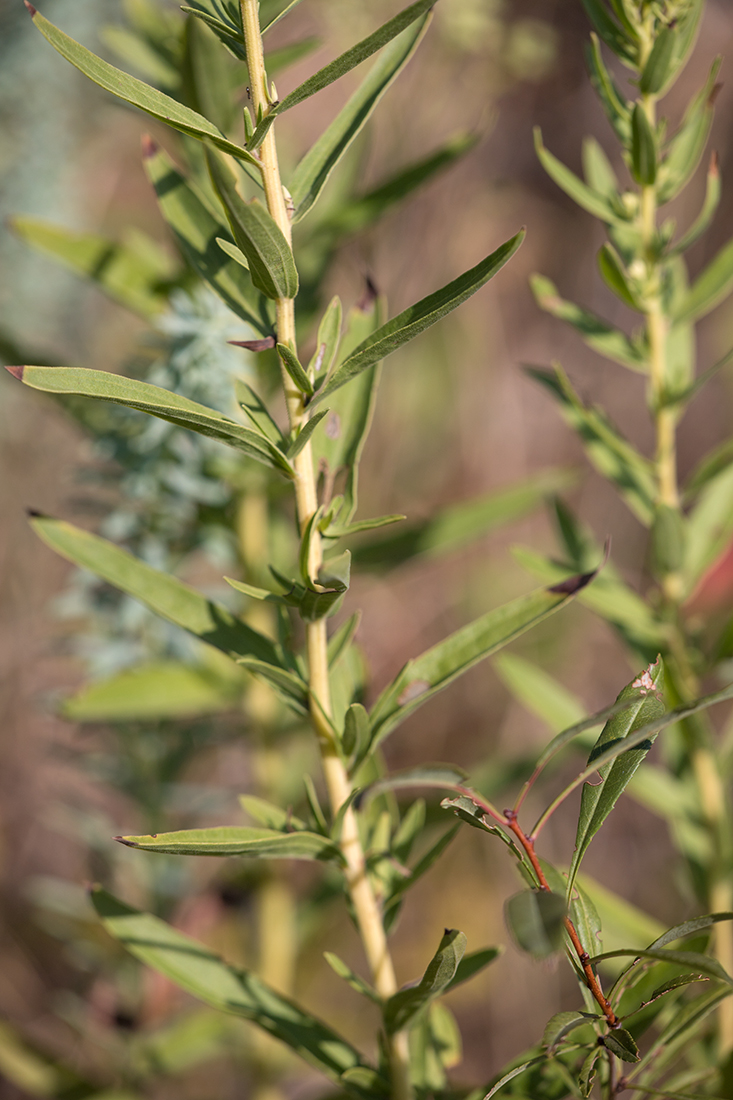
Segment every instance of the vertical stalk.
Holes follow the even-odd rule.
[[[667,342],[669,327],[662,304],[659,262],[656,254],[657,206],[656,185],[642,186],[640,213],[641,229],[647,272],[646,326],[649,349],[650,381],[650,406],[655,423],[656,447],[657,505],[681,512],[681,503],[678,482],[676,447],[677,409],[664,401],[667,384]],[[725,865],[726,835],[729,828],[729,817],[724,787],[713,750],[698,735],[691,747],[690,761],[696,784],[700,806],[710,832],[714,855],[709,871],[707,903],[712,911],[730,911],[733,906],[733,886]],[[683,594],[682,577],[675,570],[659,578],[671,628],[671,647],[678,674],[677,684],[685,703],[700,695],[700,684],[689,660],[687,639],[680,618],[680,604]],[[733,927],[730,922],[719,922],[714,928],[712,941],[715,957],[729,973],[733,972]],[[733,1002],[727,998],[719,1008],[719,1041],[722,1055],[733,1050]],[[643,108],[653,132],[656,123],[656,96],[649,94],[642,97]]]
[[[374,984],[381,997],[386,1000],[397,991],[397,983],[379,906],[369,879],[355,813],[350,807],[344,816],[340,846],[346,864],[345,877]],[[323,769],[332,810],[335,814],[351,795],[352,787],[335,742],[330,722],[331,707],[326,624],[324,619],[306,624],[311,720],[319,743]],[[267,113],[271,103],[265,67],[258,12],[258,0],[240,0],[252,100],[256,115]],[[259,150],[260,167],[268,210],[289,243],[292,239],[291,224],[280,176],[274,130],[271,126]],[[311,448],[308,443],[294,459],[296,504],[301,533],[317,509],[317,495]],[[410,1100],[413,1094],[410,1079],[407,1033],[393,1035],[389,1041],[393,1100]],[[278,299],[276,303],[277,335],[280,342],[296,348],[294,299]],[[291,428],[298,428],[308,419],[302,397],[283,368],[283,383]],[[311,536],[308,566],[309,577],[315,582],[323,559],[321,537],[316,529]]]

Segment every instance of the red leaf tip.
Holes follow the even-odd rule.
[[[150,135],[146,134],[142,138],[141,145],[142,143],[142,154],[144,159],[149,159],[157,153],[159,147]]]
[[[24,366],[15,366],[7,365],[5,369],[15,377],[19,380],[23,381]]]
[[[32,18],[37,14],[37,10],[28,0],[24,0],[25,5]]]
[[[112,839],[126,846],[131,847],[135,847],[135,845],[128,840],[123,836],[114,836]]]

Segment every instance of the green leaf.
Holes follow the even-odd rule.
[[[258,432],[270,440],[280,449],[286,449],[287,441],[278,426],[260,397],[247,383],[238,378],[235,382],[235,391],[238,402]]]
[[[295,298],[298,290],[298,276],[292,251],[280,228],[262,204],[256,198],[247,204],[238,193],[233,175],[224,162],[207,148],[206,157],[213,184],[225,209],[235,241],[246,257],[254,286],[270,299]]]
[[[242,665],[253,674],[267,681],[282,699],[298,713],[305,714],[309,712],[309,704],[308,687],[304,680],[297,674],[276,664],[245,656],[236,658],[238,663]]]
[[[344,729],[342,739],[342,749],[347,757],[355,755],[359,760],[368,746],[370,729],[367,711],[361,704],[355,703],[346,710]]]
[[[595,34],[591,34],[591,43],[586,53],[591,82],[608,118],[623,146],[628,146],[630,139],[630,106],[620,92],[604,63],[599,40]]]
[[[52,368],[27,366],[17,375],[27,386],[50,393],[81,396],[109,401],[156,417],[235,447],[257,461],[281,471],[289,477],[294,477],[294,472],[286,456],[267,438],[217,412],[180,395],[153,385],[107,372],[90,370],[85,368]]]
[[[420,1010],[445,991],[454,978],[459,964],[464,955],[467,941],[465,934],[457,930],[446,930],[436,953],[427,968],[423,977],[417,986],[401,990],[387,1001],[384,1008],[384,1021],[388,1033],[393,1034],[407,1027]]]
[[[583,169],[586,181],[593,190],[609,197],[617,196],[619,190],[618,179],[606,153],[595,138],[588,136],[583,139],[582,152]]]
[[[282,10],[274,16],[268,17],[261,25],[261,32],[263,36],[282,19],[289,15],[302,0],[290,0]],[[262,14],[269,10],[264,6]]]
[[[471,979],[499,958],[503,952],[503,947],[488,947],[464,955],[459,963],[454,976],[446,988],[445,992],[449,992],[461,984]]]
[[[611,1052],[625,1062],[630,1063],[635,1063],[640,1061],[638,1048],[631,1034],[626,1030],[622,1028],[616,1028],[607,1032],[603,1037],[603,1043]]]
[[[31,521],[31,526],[44,542],[63,557],[80,567],[89,570],[141,602],[160,615],[235,659],[246,654],[272,665],[280,665],[273,642],[233,616],[228,610],[172,576],[154,569],[114,544],[64,522],[37,515]]]
[[[575,847],[568,875],[567,889],[569,898],[582,860],[592,840],[612,810],[651,746],[653,737],[639,746],[620,756],[610,765],[599,768],[601,782],[595,785],[587,784],[583,787]],[[589,766],[602,752],[662,715],[665,709],[661,696],[664,680],[663,660],[659,659],[632,682],[618,695],[617,702],[634,701],[632,705],[606,723],[588,759]]]
[[[594,1048],[585,1058],[579,1071],[578,1082],[582,1096],[587,1099],[592,1091],[595,1080],[596,1072],[596,1064],[602,1053],[600,1049]]]
[[[328,640],[328,659],[329,667],[335,666],[348,650],[353,640],[361,620],[361,612],[357,611],[342,624]]]
[[[537,958],[545,958],[560,950],[562,946],[566,908],[565,900],[560,895],[544,890],[530,890],[518,893],[507,900],[505,907],[505,918],[510,931],[518,946],[524,951]]]
[[[683,574],[687,594],[691,593],[695,586],[728,546],[733,530],[733,466],[729,466],[705,484],[693,509],[687,518],[686,529],[687,535]]]
[[[273,105],[258,126],[249,147],[254,148],[258,147],[274,121],[278,116],[325,88],[374,54],[417,20],[425,16],[434,5],[437,0],[418,0],[377,30],[323,68],[295,89],[279,103]]]
[[[634,956],[634,962],[630,965],[635,966],[637,959],[649,959],[661,962],[674,964],[699,973],[708,975],[733,986],[733,978],[726,972],[718,961],[710,956],[698,952],[688,951],[677,951],[652,947],[643,949],[635,948],[626,948],[602,953],[593,957],[591,961],[594,965],[607,959]]]
[[[353,971],[336,955],[330,952],[325,952],[324,957],[335,973],[345,980],[354,991],[381,1006],[382,1000],[376,990]]]
[[[639,89],[643,95],[660,95],[676,73],[674,63],[678,36],[679,32],[673,26],[664,26],[657,33],[655,41],[640,78]]]
[[[315,468],[322,470],[327,484],[342,483],[343,502],[337,510],[334,525],[337,530],[347,527],[355,514],[358,503],[358,476],[360,460],[372,421],[379,378],[380,367],[376,363],[349,386],[332,395],[329,401],[329,415],[321,432],[313,440],[313,459]],[[343,336],[340,342],[339,354],[341,358],[346,357],[380,325],[382,313],[382,302],[369,294],[349,311]],[[332,537],[326,527],[326,537]]]
[[[327,376],[331,369],[340,344],[342,324],[342,306],[339,296],[334,296],[329,304],[320,321],[316,341],[316,349],[309,364],[309,371],[315,379],[321,375]]]
[[[675,312],[675,321],[679,323],[684,322],[695,322],[705,316],[728,297],[733,287],[733,239],[721,249],[692,285]]]
[[[443,834],[421,857],[412,869],[409,877],[399,879],[392,887],[390,896],[384,907],[384,918],[385,930],[389,932],[398,915],[404,896],[433,866],[455,838],[460,830],[460,825],[456,825]]]
[[[312,382],[306,373],[294,351],[285,344],[279,343],[276,346],[281,360],[288,374],[300,392],[310,397],[314,391]]]
[[[378,698],[370,714],[373,748],[410,714],[467,670],[567,604],[595,575],[589,574],[563,582],[553,588],[542,589],[495,609],[459,630],[418,657],[411,660]]]
[[[339,851],[327,838],[315,833],[300,830],[287,833],[276,830],[248,827],[222,826],[155,834],[148,836],[123,836],[115,838],[126,846],[146,851],[176,855],[225,856],[239,856],[262,859],[298,859],[343,862]]]
[[[533,275],[530,281],[535,298],[539,307],[558,319],[570,324],[581,336],[586,344],[600,354],[634,371],[645,374],[648,370],[648,361],[645,352],[625,334],[581,307],[561,298],[555,285],[548,279],[539,275]]]
[[[609,947],[630,946],[646,947],[658,934],[661,927],[660,922],[616,893],[610,890],[582,872],[576,881],[580,883],[584,892],[590,897],[599,914],[602,923],[604,940],[608,942]],[[595,952],[589,951],[591,955]]]
[[[469,298],[498,272],[517,250],[523,241],[525,233],[523,229],[477,265],[438,291],[426,297],[383,325],[341,362],[323,390],[316,394],[313,402],[318,402],[415,337],[452,311]]]
[[[234,313],[265,337],[273,332],[273,319],[268,313],[271,305],[254,288],[248,272],[222,252],[216,240],[229,237],[228,230],[210,209],[208,203],[178,170],[168,156],[148,140],[144,147],[144,168],[157,194],[161,213],[173,232],[182,252],[194,269],[222,299]]]
[[[634,179],[642,186],[650,186],[654,184],[657,174],[657,154],[655,137],[644,109],[641,103],[637,101],[632,112],[631,140],[631,168]]]
[[[458,133],[435,152],[402,170],[372,190],[339,206],[319,224],[316,231],[341,236],[359,232],[374,223],[389,209],[412,193],[419,187],[475,147],[478,139],[474,134]]]
[[[600,408],[584,406],[563,370],[557,365],[553,372],[530,368],[528,374],[548,389],[560,403],[564,419],[579,434],[589,459],[600,473],[615,484],[632,510],[642,523],[649,527],[655,514],[656,486],[651,462],[638,453],[618,432]]]
[[[229,966],[203,945],[175,930],[158,918],[130,908],[97,886],[92,893],[92,901],[107,931],[136,957],[194,996],[215,1008],[247,1019],[287,1045],[301,1057],[357,1097],[369,1100],[370,1094],[341,1080],[348,1069],[364,1066],[361,1056],[352,1046],[329,1027],[271,988],[253,974]]]
[[[493,491],[448,507],[432,517],[419,522],[406,524],[394,533],[390,533],[356,546],[353,551],[354,566],[364,569],[381,569],[394,567],[419,556],[434,557],[453,551],[533,511],[549,496],[570,487],[577,477],[572,470],[549,469],[539,474],[506,488]]]
[[[77,232],[30,217],[9,218],[9,226],[22,240],[51,255],[77,274],[93,281],[116,302],[150,320],[168,305],[168,295],[166,284],[173,275],[172,266],[169,259],[157,243],[139,233],[128,233],[122,241],[116,242],[96,234]]]
[[[294,435],[287,449],[286,456],[291,461],[305,446],[310,441],[317,426],[328,414],[330,410],[326,409],[315,413],[306,421]]]
[[[718,922],[733,920],[733,912],[721,912],[719,913],[707,914],[694,918],[672,927],[659,936],[649,945],[650,949],[665,948],[667,944],[712,927]]]
[[[601,194],[586,184],[544,147],[540,127],[534,127],[534,140],[536,153],[544,169],[557,185],[579,206],[606,224],[611,224],[619,221],[619,217],[605,195]]]
[[[542,1046],[550,1052],[561,1042],[563,1038],[578,1027],[587,1025],[590,1021],[603,1018],[583,1011],[572,1010],[555,1014],[548,1022],[543,1033]]]
[[[711,224],[720,202],[721,194],[721,182],[717,152],[713,152],[711,158],[706,181],[706,192],[702,208],[698,216],[683,236],[678,239],[674,246],[673,253],[679,255],[688,249],[704,234]]]
[[[239,677],[223,677],[210,667],[162,661],[125,670],[107,679],[89,684],[76,694],[64,701],[61,711],[65,718],[78,722],[123,722],[199,716],[239,709],[241,705],[243,685]]]
[[[559,733],[586,719],[585,710],[580,700],[559,682],[538,666],[514,653],[499,653],[494,662],[494,667],[505,686],[520,703],[546,723],[553,733]]]
[[[597,259],[599,271],[605,283],[622,302],[635,311],[643,311],[639,298],[618,253],[611,244],[605,242],[599,250]]]
[[[512,1080],[519,1076],[532,1066],[547,1062],[548,1057],[544,1052],[543,1054],[520,1064],[512,1069],[498,1080],[486,1094],[483,1100],[490,1100],[507,1084]]]
[[[185,26],[183,63],[181,68],[183,97],[189,106],[216,125],[219,130],[225,134],[231,130],[234,108],[231,92],[232,76],[231,70],[232,64],[229,55],[222,50],[222,45],[216,34],[202,20],[188,19]]]
[[[583,0],[583,6],[597,33],[604,43],[623,61],[634,66],[636,59],[636,52],[633,42],[625,31],[616,21],[604,5],[601,0]]]
[[[286,810],[257,796],[251,795],[240,795],[238,800],[244,812],[256,821],[267,828],[290,834],[294,830],[306,830],[306,825],[302,820],[294,816],[290,809]]]
[[[201,115],[149,85],[123,72],[101,59],[53,25],[38,12],[33,11],[33,22],[55,49],[74,66],[102,88],[188,136],[210,142],[223,151],[254,165],[259,164],[252,154],[227,139],[216,126]]]
[[[680,127],[669,143],[658,174],[658,200],[660,204],[666,203],[678,195],[693,175],[702,157],[713,120],[716,81],[721,62],[718,58],[714,63],[705,86],[691,102],[686,111]]]
[[[355,93],[350,98],[333,121],[310,148],[296,168],[290,183],[290,189],[295,210],[294,220],[298,221],[308,213],[317,200],[331,173],[371,115],[385,93],[412,57],[429,22],[426,16],[389,44]]]

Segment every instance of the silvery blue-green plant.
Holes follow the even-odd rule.
[[[602,250],[601,271],[614,290],[646,317],[646,333],[631,339],[561,301],[545,281],[537,284],[542,301],[623,362],[650,374],[651,403],[660,439],[656,463],[645,462],[595,410],[584,409],[561,374],[549,380],[601,469],[617,480],[636,512],[654,528],[654,567],[662,595],[652,608],[627,591],[610,565],[595,579],[600,557],[564,507],[558,510],[572,567],[553,571],[550,585],[479,618],[407,664],[367,711],[352,617],[331,633],[327,627],[349,590],[352,538],[400,518],[356,519],[358,462],[369,425],[381,360],[449,313],[494,276],[522,242],[520,233],[461,276],[389,321],[371,287],[344,319],[338,297],[324,309],[317,292],[339,217],[302,239],[307,280],[301,290],[293,228],[313,213],[327,179],[426,30],[434,0],[418,0],[281,100],[267,75],[262,36],[296,5],[199,0],[190,5],[185,36],[176,38],[165,18],[147,23],[153,58],[132,38],[116,42],[150,71],[151,85],[130,77],[68,38],[29,5],[35,24],[56,49],[98,84],[186,135],[187,173],[149,138],[143,144],[146,169],[188,265],[250,329],[244,346],[265,359],[258,377],[234,384],[243,419],[225,413],[207,393],[192,396],[167,373],[146,382],[79,368],[13,367],[26,385],[69,399],[96,398],[161,420],[229,449],[217,476],[239,489],[241,554],[248,578],[229,582],[245,599],[244,614],[144,561],[146,530],[135,524],[115,534],[135,536],[137,553],[48,516],[34,516],[32,525],[50,546],[245,669],[312,730],[330,803],[323,809],[310,782],[302,817],[270,799],[248,796],[242,805],[256,823],[118,838],[130,848],[161,854],[315,861],[341,883],[363,943],[368,979],[330,955],[333,970],[380,1010],[379,1055],[374,1060],[255,973],[230,966],[201,944],[96,887],[92,898],[103,924],[131,953],[213,1007],[250,1021],[313,1064],[345,1095],[360,1097],[514,1096],[619,1095],[629,1087],[655,1096],[722,1095],[729,1040],[723,1012],[717,1040],[709,1022],[732,988],[724,933],[706,954],[707,935],[731,918],[721,765],[698,715],[733,694],[729,688],[699,700],[692,639],[685,637],[678,607],[712,558],[721,512],[697,526],[698,574],[685,575],[683,515],[674,478],[674,425],[680,409],[693,395],[689,324],[728,288],[725,258],[687,293],[670,228],[656,229],[656,206],[694,171],[709,121],[709,91],[690,108],[679,135],[664,148],[654,113],[655,100],[680,68],[692,43],[703,3],[650,4],[627,0],[586,4],[600,34],[638,76],[640,101],[629,105],[610,80],[597,43],[591,56],[594,78],[624,146],[637,190],[616,196],[610,168],[595,144],[588,145],[588,185],[577,180],[537,144],[553,177],[609,225],[612,243]],[[454,1026],[439,997],[496,959],[493,946],[467,954],[464,934],[447,929],[421,979],[398,989],[388,938],[409,888],[428,870],[456,833],[450,828],[418,860],[410,857],[425,825],[422,799],[396,808],[389,791],[446,790],[443,808],[508,845],[527,887],[507,902],[507,919],[519,947],[540,958],[564,949],[578,978],[581,1008],[551,1018],[541,1045],[479,1091],[447,1084],[446,1070],[457,1060]],[[579,595],[601,607],[630,641],[639,668],[614,705],[561,731],[542,754],[511,809],[501,811],[456,769],[429,765],[385,777],[379,747],[403,720],[456,678]],[[688,834],[707,817],[708,845],[694,866],[707,874],[705,900],[715,912],[670,929],[650,943],[602,953],[597,909],[578,872],[588,846],[630,782],[650,802],[655,788],[639,767],[659,731],[671,728],[679,775],[665,774],[668,794],[692,777],[701,801],[689,812]],[[141,244],[106,246],[104,265],[45,231],[46,246],[99,276],[109,292],[153,316],[176,278]],[[277,164],[276,119],[375,54],[379,57],[347,104],[284,183]],[[549,804],[530,831],[523,823],[526,796],[560,749],[605,722],[585,768]],[[540,859],[536,841],[553,812],[582,785],[577,841],[566,876]],[[285,486],[294,494],[298,527],[269,559],[266,534]],[[202,486],[202,451],[193,466],[168,466],[190,501]],[[407,190],[408,172],[370,197],[377,212]],[[272,697],[253,691],[250,706],[265,728],[273,725]],[[371,546],[387,560],[404,555],[405,541],[383,536]],[[515,681],[519,694],[534,682],[534,708],[542,709],[542,679],[527,669]],[[287,425],[270,412],[278,373],[287,406]],[[232,92],[247,81],[249,100],[239,124]],[[430,544],[431,530],[414,528],[407,553]],[[126,705],[135,709],[135,677],[147,671],[135,669],[124,682]],[[442,159],[433,157],[413,171],[414,182],[427,177]],[[716,172],[698,231],[704,228],[715,201]],[[350,217],[368,216],[366,199],[355,200]],[[26,224],[26,234],[38,240],[45,230]],[[679,951],[667,945],[695,936]]]

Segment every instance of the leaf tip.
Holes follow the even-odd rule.
[[[16,378],[21,381],[23,380],[23,376],[25,368],[24,366],[6,365],[5,369]]]
[[[134,848],[138,846],[135,844],[126,837],[122,836],[113,836],[112,839],[128,847]]]
[[[241,347],[252,352],[262,352],[276,347],[276,338],[271,335],[261,339],[249,340],[230,340],[226,342],[233,346]]]
[[[29,519],[38,519],[47,518],[43,512],[30,508],[26,509],[26,513]]]
[[[563,595],[569,596],[574,595],[585,587],[594,579],[597,574],[598,570],[596,569],[587,573],[572,576],[561,582],[548,588],[547,591],[552,594]]]
[[[144,134],[141,139],[142,155],[144,160],[150,159],[158,152],[159,146],[149,134]]]
[[[367,274],[365,280],[365,288],[355,307],[362,312],[368,312],[371,308],[379,296],[379,292],[371,277]]]
[[[24,0],[25,5],[32,18],[37,14],[37,10],[28,0]]]

